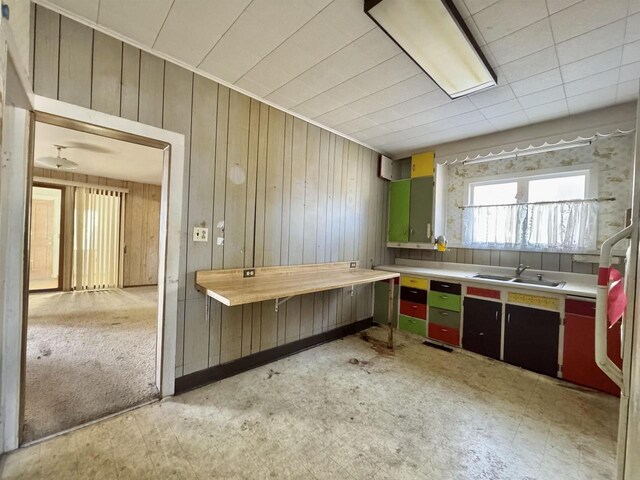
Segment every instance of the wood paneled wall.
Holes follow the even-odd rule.
[[[204,316],[204,297],[194,289],[194,271],[202,269],[281,265],[358,259],[366,268],[389,260],[385,244],[387,192],[385,182],[376,178],[377,153],[207,79],[37,6],[35,23],[34,88],[36,93],[185,134],[186,140],[185,184],[177,350],[177,377],[368,317],[372,314],[372,286],[359,288],[354,298],[346,291],[332,291],[293,298],[276,315],[273,302],[228,308],[214,303],[209,319]],[[193,226],[208,225],[211,239],[209,243],[193,243],[190,234]]]
[[[66,180],[70,181],[123,188],[127,188],[129,192],[125,197],[125,211],[124,234],[125,254],[123,262],[123,283],[125,287],[148,285],[156,285],[158,281],[158,263],[161,186],[89,175],[38,168],[34,168],[34,177],[40,177]],[[63,290],[71,290],[71,273],[73,226],[73,189],[66,189],[65,202],[65,208],[64,243]]]

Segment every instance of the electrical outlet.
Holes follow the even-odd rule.
[[[243,277],[246,278],[251,278],[255,277],[255,269],[244,269],[243,273]]]
[[[200,227],[194,227],[193,234],[193,241],[196,242],[208,242],[208,228]]]
[[[350,262],[350,268],[357,268],[357,262]]]

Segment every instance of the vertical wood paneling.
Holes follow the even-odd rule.
[[[224,238],[224,220],[225,205],[227,153],[229,109],[229,88],[219,85],[216,127],[216,143],[214,177],[213,210],[214,214],[212,228],[210,233],[212,252],[212,261],[211,268],[218,269],[223,268],[224,243],[217,241]],[[212,302],[211,314],[209,356],[209,366],[220,364],[221,338],[221,328],[222,306],[217,302]]]
[[[191,140],[191,170],[198,174],[188,176],[188,188],[187,239],[193,227],[204,225],[212,230],[213,216],[214,164],[218,84],[202,77],[195,76],[193,84],[193,98]],[[204,299],[195,289],[195,270],[205,265],[211,267],[212,259],[211,245],[207,243],[186,241],[186,304],[185,317],[189,322],[189,328],[184,331],[184,373],[186,374],[209,367],[209,339],[210,319],[204,316]]]
[[[91,104],[92,64],[93,30],[66,17],[61,17],[60,30],[59,70],[58,87],[58,99],[62,101],[89,108]]]
[[[58,76],[59,54],[60,24],[60,15],[40,6],[36,6],[34,54],[33,89],[36,94],[45,96],[51,98],[57,99],[58,95]]]
[[[140,87],[140,50],[127,44],[123,44],[122,55],[122,70],[121,87],[120,110],[120,115],[124,118],[136,121],[138,120],[139,93]]]
[[[90,108],[113,115],[120,115],[121,93],[122,63],[122,54],[123,46],[122,42],[112,37],[96,31],[94,37],[93,71],[91,92],[92,96]]]
[[[139,82],[138,103],[138,120],[142,123],[158,127],[162,127],[163,113],[164,88],[164,66],[165,62],[161,59],[145,52],[141,52],[140,57]],[[168,98],[165,100],[169,101],[172,99]]]
[[[132,47],[37,6],[34,61],[34,88],[37,93],[182,133],[186,139],[185,187],[177,349],[177,375],[185,374],[336,327],[370,315],[371,289],[360,288],[354,301],[346,289],[293,298],[274,313],[274,301],[229,309],[212,300],[210,319],[204,318],[204,299],[193,287],[193,273],[199,269],[310,263],[359,259],[365,267],[382,263],[390,257],[385,245],[387,184],[376,177],[377,153],[240,94]],[[192,228],[203,223],[210,228],[210,243],[193,243],[189,237]],[[150,221],[126,217],[125,222],[132,235],[137,225],[135,242],[144,242],[140,226],[150,227]],[[149,253],[132,254],[135,266],[155,269],[158,261]],[[155,200],[145,208],[141,203],[126,209],[154,217],[157,209]],[[150,187],[131,187],[135,195],[155,197]]]
[[[245,215],[246,211],[246,175],[248,155],[249,132],[250,98],[235,91],[231,91],[229,106],[227,165],[225,205],[225,241],[223,263],[223,268],[235,268],[244,266]],[[237,307],[223,308],[222,313],[221,338],[221,362],[224,363],[241,357],[242,349],[243,307]]]

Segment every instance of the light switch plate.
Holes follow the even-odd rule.
[[[208,242],[208,228],[200,227],[194,227],[193,234],[193,241],[196,242]]]

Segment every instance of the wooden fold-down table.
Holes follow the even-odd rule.
[[[399,273],[358,268],[358,262],[341,262],[334,263],[280,266],[276,267],[263,267],[252,269],[225,269],[202,271],[197,271],[195,279],[196,289],[226,306],[240,305],[271,300],[275,300],[275,310],[278,311],[278,307],[294,296],[335,289],[351,287],[351,295],[355,286],[374,282],[387,280],[393,283],[393,279],[400,276]],[[393,321],[392,317],[394,288],[393,284],[389,290],[389,308],[388,312],[389,328],[389,347],[393,347]],[[207,298],[205,315],[209,318],[209,300]]]

